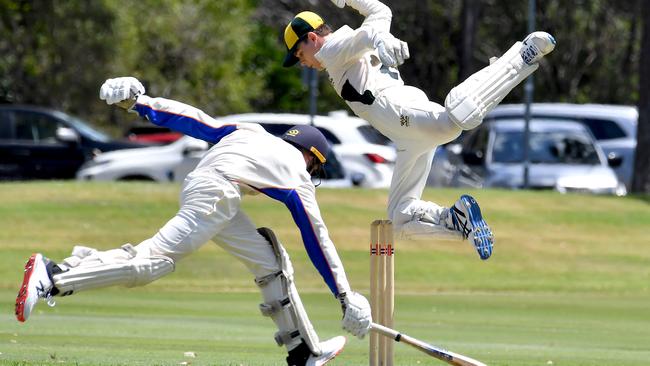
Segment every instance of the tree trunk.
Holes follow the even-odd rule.
[[[637,131],[637,143],[634,173],[632,187],[632,191],[636,193],[650,193],[650,60],[650,1],[641,1],[641,10],[643,25],[643,29],[639,68],[640,79],[639,84],[639,100],[638,104],[639,116]]]
[[[475,72],[473,65],[473,58],[476,34],[477,30],[479,13],[479,0],[463,0],[461,14],[461,42],[459,56],[459,81],[462,81]]]

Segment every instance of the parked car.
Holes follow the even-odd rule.
[[[396,155],[396,151],[391,141],[364,120],[357,117],[350,116],[344,111],[335,111],[326,116],[314,116],[313,125],[321,131],[332,145],[333,150],[340,163],[345,174],[351,180],[353,185],[371,188],[385,188],[390,186]],[[270,133],[278,136],[282,134],[294,125],[311,123],[310,115],[296,114],[252,113],[223,116],[220,120],[226,122],[249,123],[258,123]]]
[[[137,125],[130,128],[126,131],[125,136],[128,140],[144,144],[153,145],[162,145],[171,143],[181,138],[184,134],[177,132],[175,132],[165,127],[149,124],[147,125]]]
[[[615,165],[621,161],[613,157],[607,158],[589,130],[581,123],[571,120],[558,121],[538,118],[531,121],[530,127],[529,174],[529,187],[533,189],[553,189],[563,192],[580,192],[623,195],[627,193],[625,187],[619,180],[609,164]],[[517,188],[523,187],[524,151],[523,145],[524,123],[521,119],[490,120],[469,133],[464,140],[461,156],[466,168],[457,171],[452,180],[452,185],[461,186]]]
[[[169,182],[180,182],[193,170],[210,147],[209,143],[189,136],[185,136],[170,144],[162,146],[154,146],[137,149],[128,149],[101,154],[85,164],[78,172],[77,179],[81,180],[118,181],[131,181],[135,180],[144,181]],[[335,154],[329,156],[325,166],[326,176],[322,180],[322,187],[347,187],[352,186],[352,179],[345,174]]]
[[[636,108],[632,106],[585,104],[541,103],[531,105],[531,116],[535,118],[542,118],[548,121],[564,122],[570,120],[582,123],[589,129],[596,139],[598,144],[609,158],[621,158],[621,164],[614,168],[619,179],[629,188],[631,184],[634,167],[634,159],[637,140],[636,136],[638,119],[638,113]],[[525,107],[522,103],[511,105],[500,105],[489,114],[485,120],[524,119]]]
[[[84,180],[119,181],[139,180],[163,182],[180,181],[198,164],[198,160],[205,154],[209,147],[208,142],[185,136],[170,144],[161,146],[153,146],[136,149],[128,149],[100,154],[82,166],[77,175],[77,179]],[[178,167],[186,160],[192,161],[185,165],[186,172]]]
[[[81,165],[98,153],[120,149],[140,147],[139,144],[123,141],[116,141],[91,126],[83,120],[60,111],[32,106],[0,105],[0,179],[62,179],[73,178]]]

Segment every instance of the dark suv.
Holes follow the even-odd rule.
[[[17,179],[61,179],[74,178],[77,171],[82,164],[98,153],[120,149],[139,147],[144,145],[113,140],[106,135],[89,126],[86,122],[59,111],[33,106],[0,105],[0,180]]]

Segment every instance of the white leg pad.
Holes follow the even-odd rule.
[[[293,281],[293,268],[288,254],[271,230],[266,228],[262,228],[257,231],[268,240],[273,248],[281,267],[281,271],[255,280],[256,284],[260,287],[265,302],[259,306],[263,315],[271,317],[279,329],[274,338],[279,345],[284,345],[291,350],[304,341],[315,356],[319,356],[322,352],[319,339],[308,317]]]
[[[54,285],[62,295],[68,295],[74,292],[116,285],[120,285],[128,287],[141,286],[149,283],[174,271],[175,265],[173,260],[165,256],[137,257],[137,253],[132,245],[128,244],[121,248],[102,252],[90,248],[82,247],[84,251],[73,251],[72,257],[65,259],[61,267],[64,271],[53,276]],[[79,259],[70,259],[74,257]]]
[[[505,54],[488,66],[474,74],[450,91],[445,100],[445,107],[451,120],[464,130],[469,130],[478,126],[486,115],[503,100],[511,90],[525,79],[538,68],[539,64],[527,65],[520,54],[522,42],[516,42]]]

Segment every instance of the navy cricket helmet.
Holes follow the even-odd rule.
[[[282,139],[294,145],[304,149],[312,153],[318,160],[322,164],[326,162],[326,158],[330,151],[330,146],[324,135],[315,127],[308,125],[297,125],[292,127],[282,135]]]

